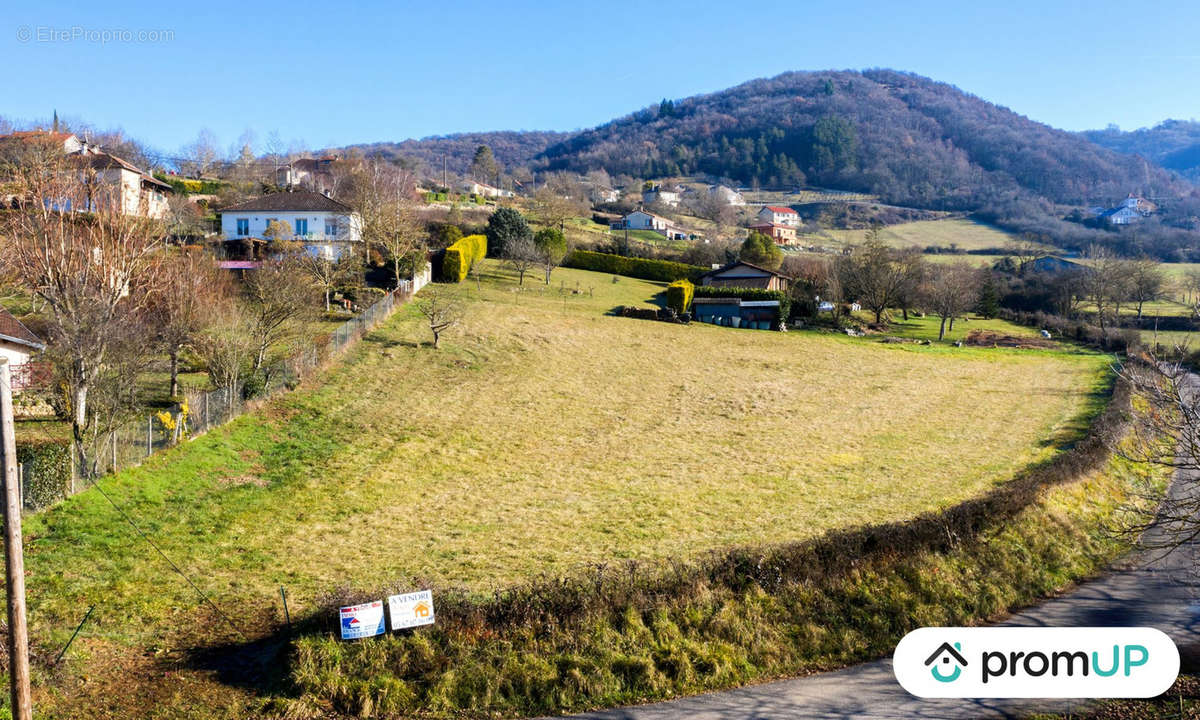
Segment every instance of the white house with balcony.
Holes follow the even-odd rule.
[[[799,225],[799,215],[796,210],[785,206],[767,206],[762,207],[757,215],[757,220],[761,223],[777,225],[784,225],[795,228]]]
[[[336,260],[348,249],[362,242],[362,217],[350,207],[325,194],[309,191],[274,193],[221,209],[221,232],[225,243],[241,242],[251,244],[265,242],[268,238],[267,230],[272,222],[285,223],[291,234],[290,239],[303,245],[309,253]]]

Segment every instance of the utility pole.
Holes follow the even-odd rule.
[[[7,359],[0,357],[0,459],[2,463],[5,500],[4,508],[6,584],[7,591],[8,649],[10,661],[11,712],[14,720],[32,720],[32,712],[25,592],[21,516],[21,498],[17,470],[14,428],[11,372]]]

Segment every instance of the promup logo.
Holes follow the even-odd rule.
[[[931,673],[935,680],[945,683],[952,682],[959,678],[963,668],[969,663],[961,653],[962,648],[961,643],[956,642],[952,645],[948,642],[943,642],[925,662],[926,667],[932,665]],[[940,657],[940,664],[948,665],[954,663],[953,671],[944,676],[937,663]]]
[[[921,697],[996,698],[1042,698],[1153,697],[1169,689],[1179,671],[1179,654],[1172,640],[1162,632],[1151,628],[1052,628],[1000,627],[992,628],[922,628],[904,636],[893,655],[894,672],[899,683],[911,694]]]

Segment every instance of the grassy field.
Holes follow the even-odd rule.
[[[880,239],[894,247],[937,247],[950,249],[955,248],[965,251],[1001,248],[1015,239],[1011,234],[991,226],[965,219],[949,218],[947,219],[919,221],[889,226],[880,229]],[[866,229],[850,230],[827,229],[817,236],[805,236],[804,242],[824,239],[838,245],[860,243],[865,239]]]
[[[417,313],[408,307],[374,333],[318,383],[273,401],[257,412],[104,482],[104,490],[252,636],[279,621],[278,588],[286,586],[293,614],[301,614],[338,586],[370,587],[427,581],[485,592],[531,576],[624,558],[690,557],[710,548],[811,537],[831,528],[900,519],[951,504],[1003,482],[1020,469],[1053,456],[1074,439],[1101,401],[1109,358],[1090,353],[880,345],[876,340],[805,332],[775,333],[659,323],[606,316],[615,305],[646,303],[663,289],[660,284],[560,268],[549,288],[534,282],[519,290],[510,274],[489,262],[481,292],[468,282],[464,323],[434,352]],[[87,697],[130,658],[165,656],[227,635],[222,623],[136,534],[104,497],[93,489],[26,521],[30,611],[35,641],[46,649],[62,644],[89,604],[99,607],[72,651],[79,677],[94,677]]]

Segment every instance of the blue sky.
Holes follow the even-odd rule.
[[[251,128],[261,144],[271,131],[314,148],[476,130],[586,128],[661,100],[708,92],[789,70],[895,68],[933,77],[1057,127],[1076,130],[1116,123],[1129,130],[1165,119],[1200,117],[1200,93],[1195,91],[1200,62],[1200,2],[1189,0],[1129,2],[1057,0],[858,2],[698,2],[604,0],[549,2],[527,0],[324,3],[260,1],[110,2],[11,2],[0,19],[0,66],[7,70],[0,95],[0,114],[22,121],[48,117],[53,109],[103,128],[119,127],[160,150],[173,151],[209,128],[226,147]],[[166,39],[137,41],[142,32],[168,31]]]

